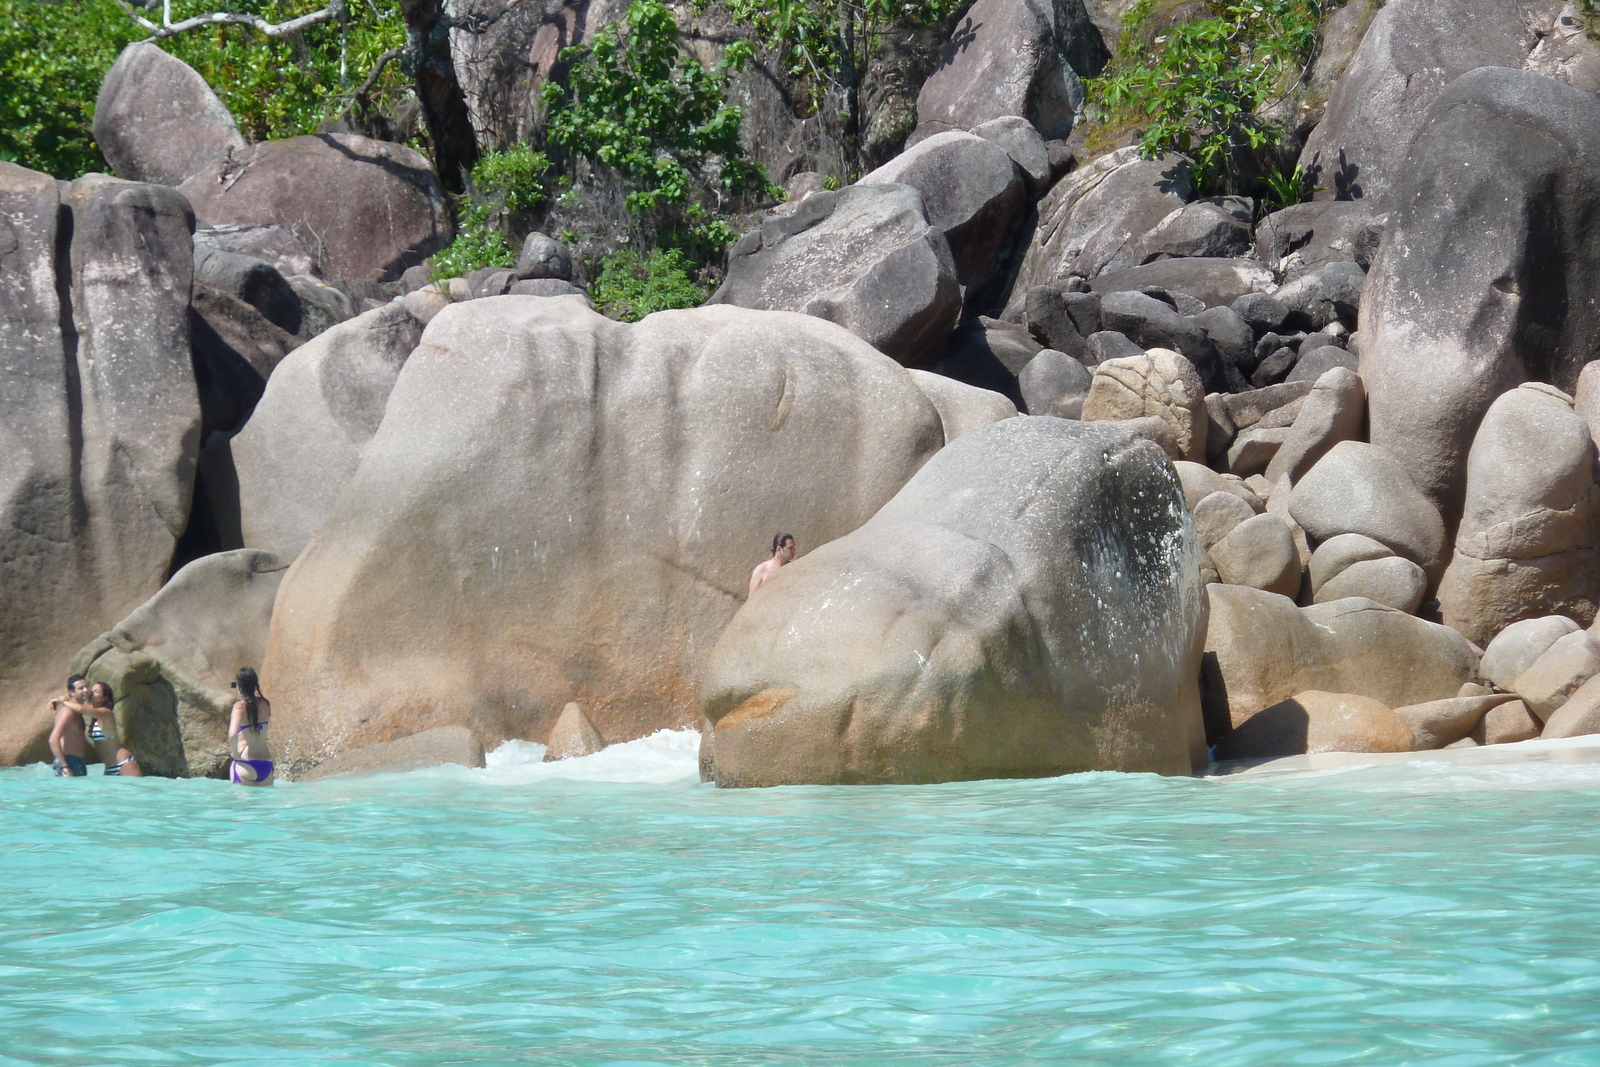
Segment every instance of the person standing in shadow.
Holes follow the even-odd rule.
[[[270,784],[274,766],[266,735],[271,713],[270,701],[260,692],[258,676],[254,668],[244,667],[238,670],[234,687],[239,691],[240,699],[233,704],[228,733],[229,748],[233,758],[230,781],[240,785],[262,786]]]

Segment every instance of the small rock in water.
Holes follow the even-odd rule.
[[[549,762],[595,754],[607,746],[598,731],[577,702],[568,702],[551,733],[543,762]]]

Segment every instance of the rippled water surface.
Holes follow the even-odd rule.
[[[1600,766],[1540,764],[1470,768],[1413,764],[1250,780],[1098,775],[929,787],[715,791],[695,783],[693,735],[661,735],[581,761],[540,767],[537,747],[512,744],[490,766],[248,790],[212,781],[53,780],[42,767],[0,773],[0,1064],[478,1063],[765,1065],[1101,1063],[1294,1064],[1600,1064]]]

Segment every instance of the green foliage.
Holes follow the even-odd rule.
[[[626,199],[627,210],[655,230],[659,241],[718,251],[729,242],[711,223],[704,203],[720,201],[721,195],[768,191],[764,172],[747,158],[740,140],[741,110],[726,103],[728,76],[748,62],[752,49],[744,42],[729,45],[721,62],[709,68],[679,50],[677,21],[661,0],[633,0],[624,21],[601,30],[590,46],[564,49],[562,59],[572,64],[569,89],[549,82],[543,91],[550,106],[548,140],[616,174],[632,187]]]
[[[1232,177],[1233,154],[1242,148],[1259,149],[1281,143],[1284,131],[1257,116],[1260,105],[1288,90],[1303,77],[1315,55],[1324,14],[1344,0],[1222,0],[1213,17],[1193,19],[1154,36],[1144,31],[1152,10],[1149,0],[1142,0],[1126,15],[1117,60],[1104,76],[1088,84],[1096,119],[1104,124],[1135,123],[1143,125],[1142,148],[1148,156],[1176,150],[1195,159],[1197,184],[1216,188]]]
[[[436,280],[461,277],[472,271],[487,267],[510,267],[515,264],[516,254],[501,231],[490,219],[490,207],[482,204],[470,204],[461,209],[454,240],[450,247],[428,259],[429,274]]]
[[[145,36],[111,0],[56,2],[49,0],[0,0],[0,157],[65,179],[105,167],[91,132],[94,104],[102,77],[124,45]]]
[[[353,95],[384,51],[404,45],[405,29],[397,5],[382,7],[359,2],[349,4],[350,17],[345,27],[329,21],[283,39],[268,39],[245,27],[225,26],[191,31],[160,42],[162,47],[196,68],[227,105],[247,139],[261,140],[313,133],[321,123],[344,113]],[[173,20],[220,9],[255,14],[275,24],[327,6],[323,0],[174,0]],[[388,65],[373,95],[399,95],[407,90],[397,64]]]
[[[910,26],[943,26],[971,0],[725,0],[726,9],[734,20],[752,28],[766,44],[778,50],[780,67],[790,76],[809,86],[814,107],[828,90],[845,90],[842,95],[847,111],[853,108],[852,93],[888,30]]]
[[[105,166],[90,133],[94,104],[103,77],[125,45],[149,36],[111,0],[0,0],[0,156],[67,179]],[[282,39],[269,39],[244,26],[208,26],[159,41],[159,46],[196,68],[228,106],[246,137],[257,140],[311,133],[326,120],[344,115],[362,83],[385,51],[403,45],[405,33],[398,6],[360,2],[351,4],[346,24],[323,23]],[[325,7],[323,0],[173,0],[173,22],[212,11],[251,13],[276,23]],[[391,62],[373,88],[370,98],[378,103],[408,92],[404,74]],[[143,14],[159,19],[159,8]]]
[[[1311,176],[1305,172],[1300,164],[1296,163],[1292,169],[1278,168],[1265,175],[1263,180],[1267,188],[1266,205],[1272,210],[1277,210],[1307,201],[1319,189],[1313,185]]]
[[[606,257],[592,288],[592,296],[599,311],[623,321],[634,322],[656,311],[700,306],[709,293],[691,277],[691,264],[681,252],[675,249],[656,249],[645,254],[625,249]]]
[[[481,196],[501,202],[510,212],[523,213],[532,211],[544,201],[546,195],[545,180],[551,165],[547,157],[524,146],[517,145],[504,150],[492,150],[482,155],[471,172],[473,186]]]

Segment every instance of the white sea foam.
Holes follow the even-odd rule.
[[[698,783],[698,758],[700,734],[694,729],[660,730],[644,738],[612,745],[593,755],[544,763],[545,746],[521,740],[508,741],[486,755],[486,768],[478,773],[496,782],[517,783],[555,779],[626,784],[673,784]]]
[[[1254,765],[1217,765],[1209,777],[1219,781],[1285,785],[1317,782],[1357,789],[1407,793],[1467,792],[1503,790],[1600,790],[1600,734],[1570,738],[1540,739],[1494,746],[1409,753],[1321,753],[1270,760]]]

